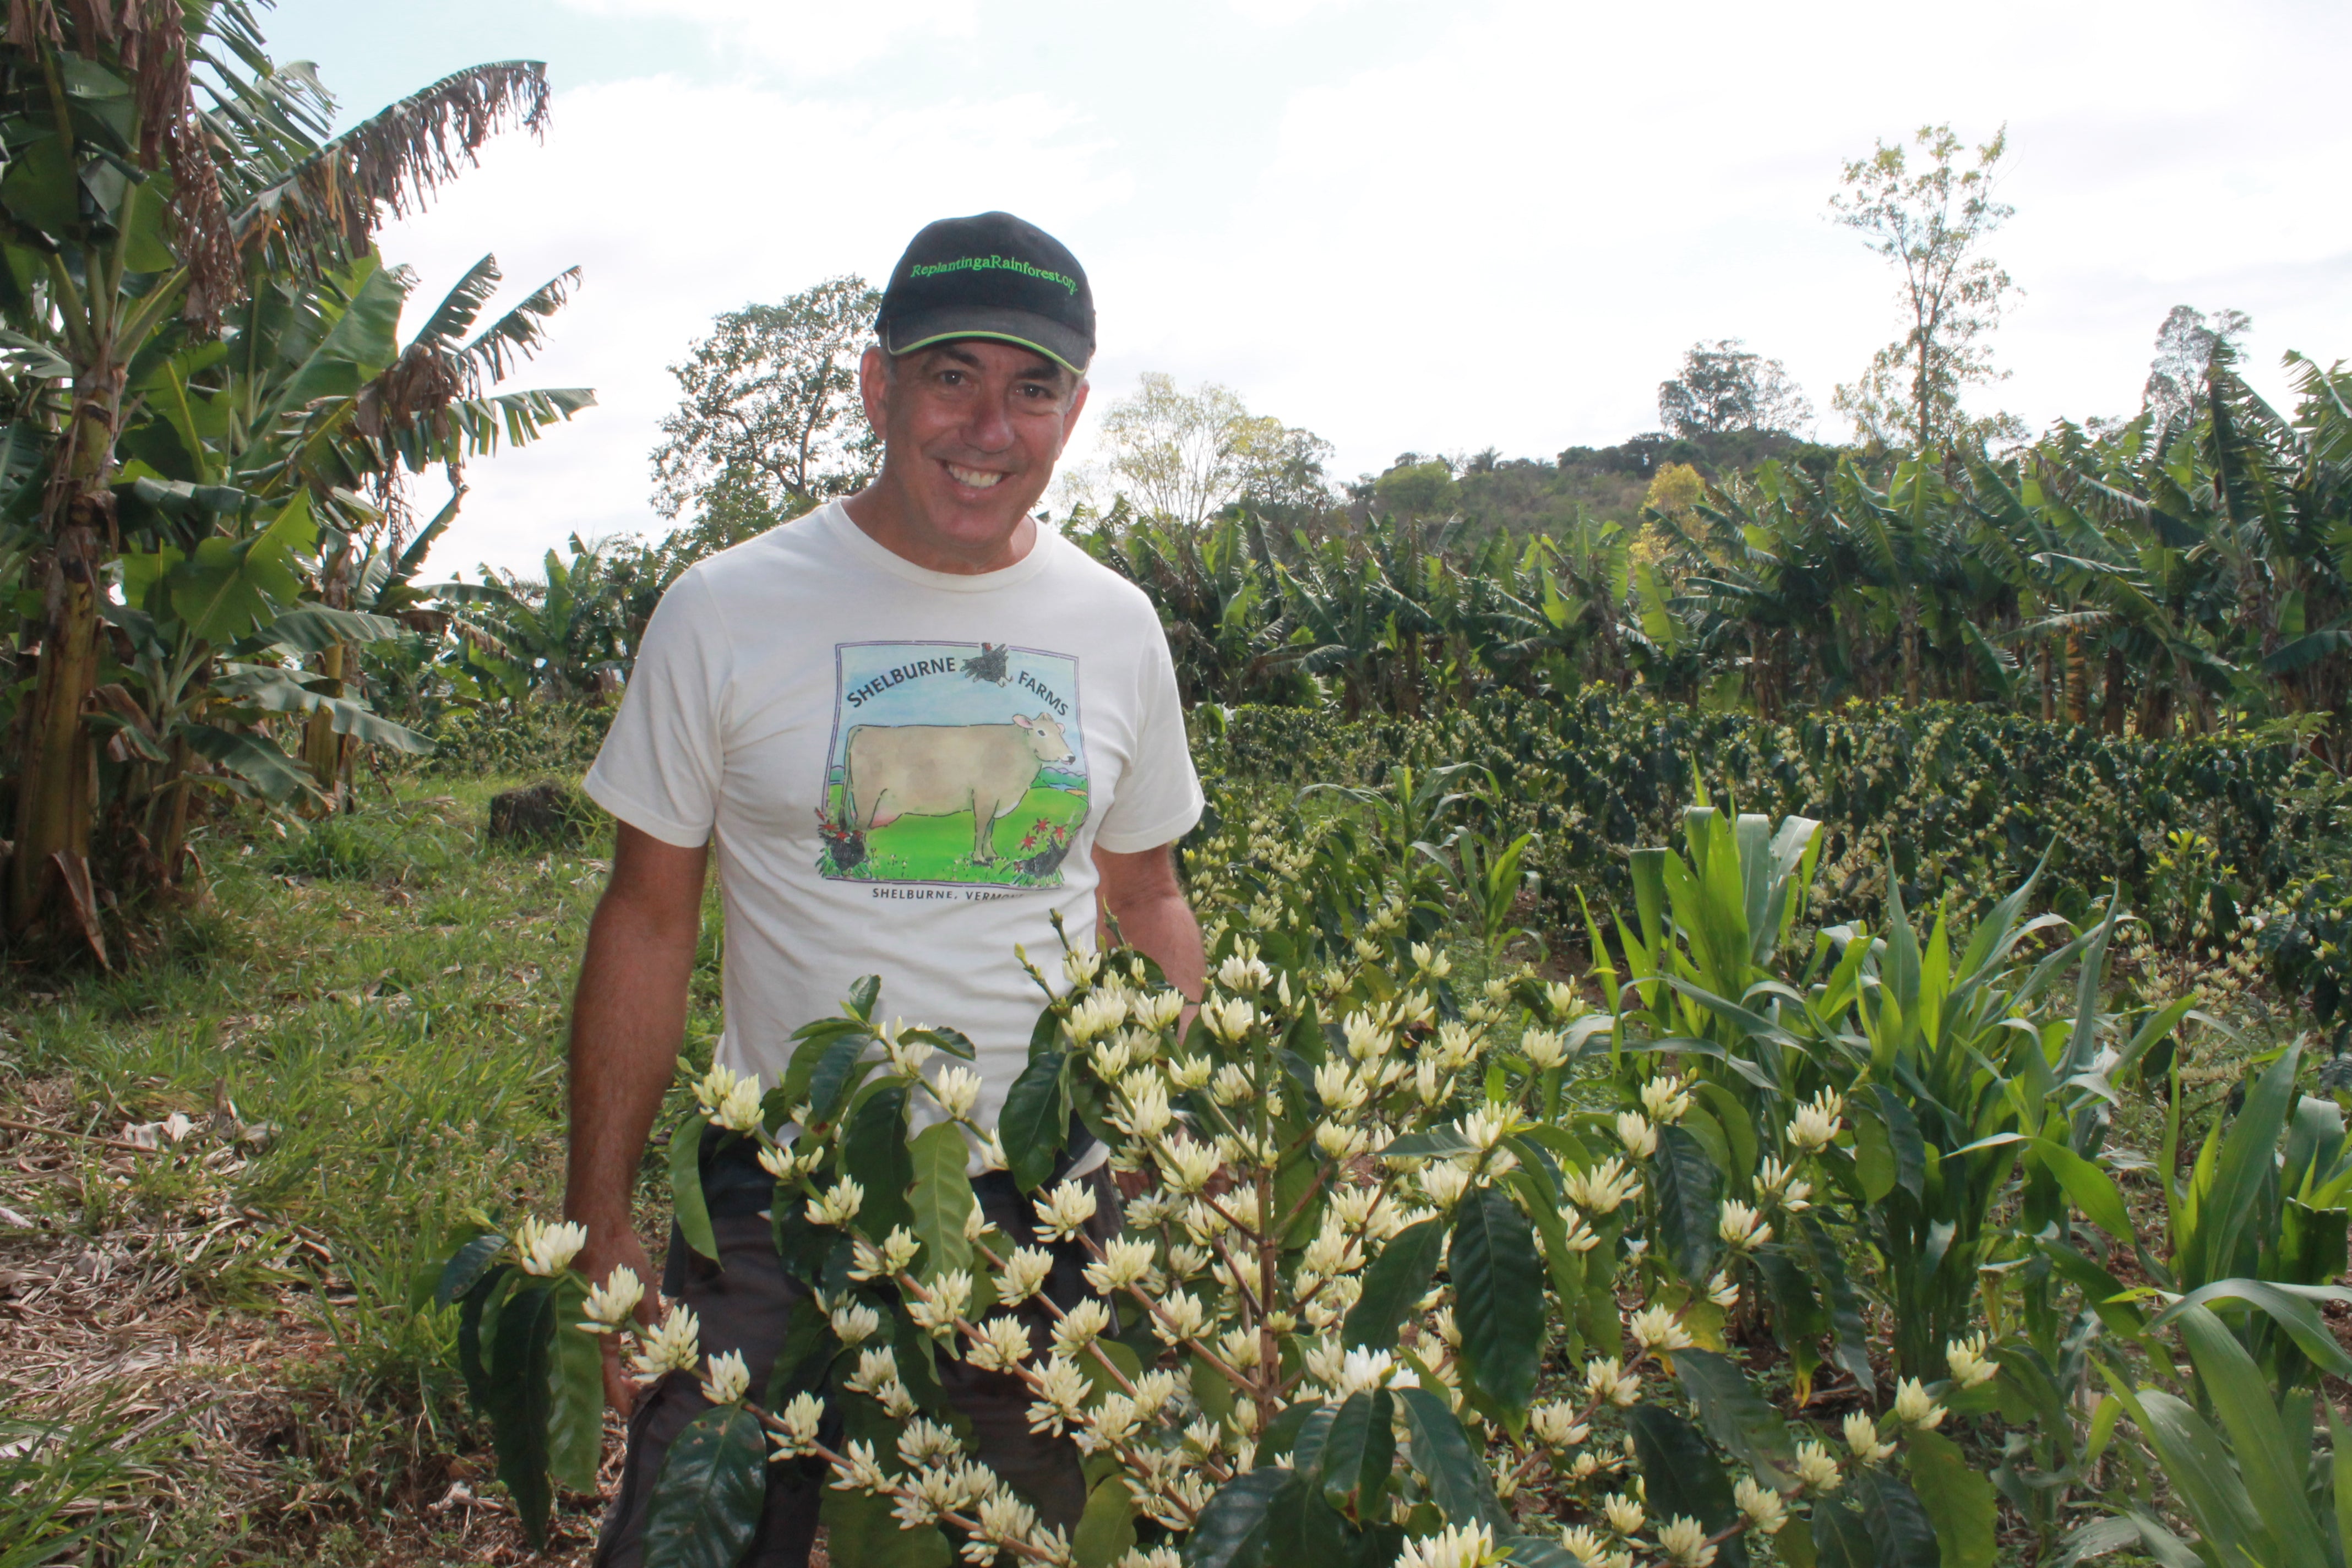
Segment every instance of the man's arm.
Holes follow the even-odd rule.
[[[1151,849],[1125,854],[1096,848],[1093,856],[1099,874],[1098,899],[1105,916],[1117,921],[1121,938],[1157,963],[1170,984],[1196,1003],[1202,996],[1205,981],[1203,949],[1198,924],[1179,883],[1171,845]]]
[[[647,1136],[672,1079],[682,1041],[691,969],[698,942],[708,846],[680,849],[622,823],[610,878],[592,920],[572,1011],[570,1047],[570,1122],[565,1215],[587,1227],[588,1240],[577,1267],[600,1283],[615,1265],[630,1266],[647,1288],[647,1316],[656,1281],[630,1215],[634,1187]],[[608,1352],[605,1370],[608,1399],[625,1414],[635,1390]]]

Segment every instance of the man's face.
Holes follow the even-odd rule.
[[[883,484],[900,500],[908,523],[941,552],[981,559],[1002,547],[1041,497],[1086,400],[1087,385],[1071,372],[1034,351],[992,340],[967,339],[933,345],[886,364],[881,349],[869,347],[861,364],[861,387],[868,416],[887,442]]]

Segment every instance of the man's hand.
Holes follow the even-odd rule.
[[[633,1189],[649,1131],[670,1083],[682,1040],[690,971],[698,940],[707,846],[681,849],[624,824],[619,826],[614,869],[592,921],[573,1008],[571,1035],[570,1131],[565,1215],[584,1225],[590,1236],[578,1267],[599,1284],[616,1264],[635,1270],[646,1292],[638,1316],[651,1321],[657,1280],[632,1223]],[[616,1410],[627,1413],[636,1391],[620,1364],[616,1340],[608,1336],[605,1359],[606,1396]]]

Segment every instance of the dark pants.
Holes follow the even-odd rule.
[[[665,1292],[696,1310],[705,1355],[736,1349],[744,1355],[755,1400],[765,1387],[792,1310],[805,1288],[787,1276],[773,1246],[772,1225],[757,1214],[713,1214],[723,1268],[694,1253],[673,1233]],[[940,1380],[950,1402],[971,1420],[977,1458],[1036,1507],[1043,1522],[1074,1530],[1084,1510],[1086,1492],[1079,1453],[1072,1443],[1029,1431],[1027,1387],[1009,1373],[982,1372],[942,1352],[937,1359]],[[694,1417],[708,1407],[694,1374],[673,1372],[644,1394],[631,1417],[621,1489],[603,1525],[594,1568],[642,1568],[641,1537],[654,1485],[670,1445]],[[815,1531],[826,1477],[812,1460],[770,1464],[765,1509],[742,1568],[804,1568]],[[974,1188],[986,1217],[1017,1244],[1034,1244],[1034,1209],[1001,1172],[974,1178]],[[1057,1261],[1045,1291],[1066,1310],[1088,1292],[1082,1277],[1084,1249],[1066,1244],[1054,1248]],[[1118,1233],[1118,1199],[1106,1171],[1090,1177],[1099,1205],[1092,1230],[1098,1242]],[[1046,1345],[1046,1313],[1034,1302],[1022,1310],[1040,1351]]]

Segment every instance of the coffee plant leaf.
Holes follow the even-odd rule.
[[[1934,1431],[1913,1431],[1904,1443],[1912,1488],[1933,1523],[1935,1535],[1941,1546],[1941,1568],[1991,1568],[1996,1559],[1996,1496],[1990,1481],[1971,1467],[1957,1445]]]
[[[549,1471],[555,1484],[575,1493],[593,1493],[597,1490],[596,1473],[601,1456],[604,1402],[603,1346],[600,1338],[577,1327],[583,1318],[589,1285],[583,1276],[568,1271],[555,1280],[552,1290],[552,1327],[546,1360],[549,1392],[548,1427]]]
[[[1401,1325],[1430,1287],[1444,1246],[1444,1220],[1433,1217],[1406,1227],[1391,1239],[1364,1271],[1361,1293],[1347,1317],[1342,1337],[1346,1345],[1377,1351],[1392,1350],[1398,1342]]]
[[[1359,1522],[1376,1521],[1394,1463],[1393,1396],[1384,1388],[1353,1394],[1337,1410],[1323,1441],[1316,1468],[1325,1501],[1335,1510]]]
[[[977,1202],[967,1172],[969,1148],[961,1131],[953,1123],[940,1122],[924,1130],[908,1145],[914,1174],[908,1194],[915,1235],[923,1244],[918,1274],[927,1279],[947,1270],[970,1269],[973,1250],[964,1227]]]
[[[1650,1187],[1656,1199],[1658,1222],[1663,1247],[1686,1279],[1704,1280],[1714,1268],[1719,1251],[1717,1215],[1721,1187],[1719,1171],[1696,1137],[1677,1125],[1658,1127],[1658,1148],[1648,1167]]]
[[[944,1535],[933,1525],[912,1531],[901,1530],[887,1498],[827,1488],[820,1514],[828,1532],[828,1550],[835,1562],[873,1568],[950,1568],[955,1557]],[[736,1560],[730,1560],[727,1568],[732,1568]]]
[[[1132,1500],[1120,1476],[1113,1472],[1094,1483],[1072,1541],[1072,1550],[1080,1568],[1110,1568],[1137,1541]]]
[[[1825,1226],[1814,1214],[1801,1215],[1795,1234],[1802,1238],[1803,1252],[1822,1286],[1822,1297],[1828,1309],[1834,1333],[1831,1360],[1852,1376],[1865,1392],[1875,1392],[1875,1374],[1870,1363],[1863,1299],[1846,1269],[1843,1256]]]
[[[1852,1488],[1861,1507],[1875,1568],[1940,1568],[1942,1559],[1935,1522],[1913,1489],[1886,1470],[1862,1468],[1852,1473]]]
[[[1303,1490],[1305,1482],[1294,1469],[1270,1466],[1238,1476],[1219,1489],[1201,1512],[1184,1543],[1185,1568],[1257,1568],[1269,1531],[1269,1512],[1282,1493],[1295,1485]]]
[[[1544,1277],[1530,1223],[1501,1188],[1486,1185],[1465,1195],[1456,1215],[1447,1265],[1456,1288],[1455,1320],[1461,1333],[1461,1355],[1465,1374],[1495,1402],[1516,1429],[1534,1394],[1545,1332]]]
[[[446,1309],[467,1293],[506,1248],[509,1238],[492,1231],[475,1237],[457,1248],[441,1269],[431,1300],[435,1306]]]
[[[1497,1527],[1507,1524],[1483,1458],[1472,1446],[1459,1421],[1442,1399],[1423,1387],[1392,1391],[1407,1419],[1414,1468],[1422,1475],[1430,1496],[1452,1524],[1483,1522]]]
[[[549,1470],[553,1380],[550,1369],[550,1345],[558,1329],[554,1291],[550,1281],[524,1277],[499,1308],[490,1360],[490,1415],[498,1459],[498,1477],[507,1487],[525,1533],[534,1545],[544,1543],[552,1499]]]
[[[1753,1469],[1760,1481],[1779,1490],[1790,1486],[1795,1456],[1786,1420],[1774,1409],[1735,1361],[1714,1351],[1693,1349],[1675,1352],[1674,1366],[1713,1441]]]
[[[1066,1059],[1058,1050],[1034,1053],[1008,1092],[998,1128],[1009,1171],[1021,1192],[1034,1191],[1051,1173],[1068,1133],[1069,1102],[1066,1077]]]
[[[1681,1516],[1696,1519],[1711,1533],[1728,1528],[1740,1518],[1731,1480],[1704,1435],[1687,1421],[1655,1404],[1644,1403],[1628,1409],[1626,1419],[1643,1480],[1648,1511],[1661,1521]],[[1743,1540],[1736,1535],[1719,1545],[1716,1561],[1719,1568],[1748,1568],[1748,1558]]]
[[[710,1125],[703,1116],[688,1116],[672,1131],[669,1148],[669,1170],[675,1220],[684,1239],[693,1250],[714,1263],[719,1261],[718,1244],[710,1219],[701,1181],[700,1155],[707,1128]]]
[[[913,1229],[914,1213],[908,1203],[908,1191],[916,1180],[916,1164],[904,1130],[909,1091],[904,1083],[886,1081],[861,1095],[846,1115],[842,1158],[843,1173],[860,1184],[863,1193],[858,1217],[860,1226],[875,1237],[884,1237],[901,1225]]]

